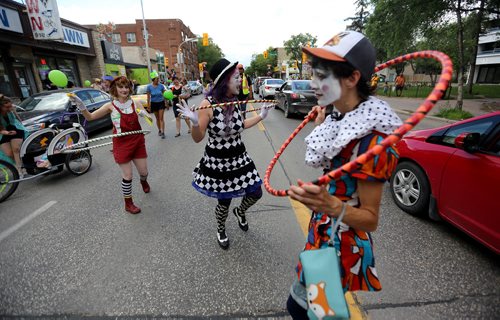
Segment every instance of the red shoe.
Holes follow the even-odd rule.
[[[148,180],[140,180],[141,186],[142,184],[142,188],[144,192],[145,193],[149,193],[150,191],[150,186],[147,181]]]
[[[125,210],[130,213],[132,214],[136,214],[141,212],[141,210],[139,207],[135,206],[132,200],[132,198],[125,198]]]

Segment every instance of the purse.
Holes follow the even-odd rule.
[[[302,270],[306,285],[308,310],[307,312],[309,319],[349,319],[349,312],[341,283],[340,270],[340,266],[337,251],[333,245],[332,239],[330,239],[327,248],[303,251],[299,256],[302,266]],[[334,226],[332,219],[332,236],[335,234],[345,213],[346,207],[345,203],[343,203],[341,212]]]

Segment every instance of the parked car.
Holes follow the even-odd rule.
[[[106,103],[111,101],[111,96],[102,91],[90,88],[74,88],[70,89],[66,89],[42,92],[31,96],[20,103],[18,107],[19,115],[23,121],[23,124],[27,129],[31,133],[54,123],[70,123],[77,122],[83,125],[88,133],[104,128],[112,127],[111,117],[104,117],[100,119],[88,122],[84,125],[85,120],[84,118],[76,108],[76,106],[72,105],[67,94],[71,92],[77,95],[84,103],[89,111],[92,112],[96,110]]]
[[[147,104],[147,89],[148,85],[140,85],[136,87],[135,94],[133,95],[132,96],[133,99],[139,100],[142,104],[144,106],[148,105]]]
[[[283,110],[286,118],[290,118],[292,114],[307,114],[313,106],[317,105],[317,99],[311,87],[311,80],[287,80],[280,88],[276,89],[275,96],[275,100],[277,100],[277,107]],[[327,108],[326,113],[328,114],[332,112],[333,106],[329,105]]]
[[[191,95],[197,95],[203,93],[203,85],[196,81],[188,81],[188,85],[190,86],[191,91]]]
[[[281,79],[277,79],[271,78],[269,79],[264,79],[259,89],[259,93],[262,98],[274,97],[275,93],[275,90],[281,86],[284,82],[285,81]]]
[[[390,190],[395,203],[406,212],[419,217],[429,217],[437,220],[442,219],[452,224],[491,249],[498,254],[500,253],[500,205],[498,201],[500,181],[500,110],[488,114],[461,121],[439,128],[414,131],[410,132],[397,144],[400,154],[400,159],[390,182]]]
[[[260,76],[256,78],[255,79],[252,84],[253,84],[253,87],[254,93],[259,93],[260,86],[261,86],[264,79],[269,79],[272,77],[266,76]]]

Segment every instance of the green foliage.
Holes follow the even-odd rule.
[[[198,37],[197,47],[198,49],[198,63],[207,62],[206,70],[210,70],[210,69],[219,59],[224,57],[222,51],[219,46],[214,43],[210,37],[208,46],[203,46],[202,43],[203,37]]]
[[[250,66],[246,69],[246,73],[255,76],[263,76],[267,75],[268,70],[273,70],[277,63],[277,49],[270,47],[267,50],[269,54],[267,60],[262,53],[260,54],[253,55],[252,60]],[[270,65],[270,67],[267,66]]]
[[[351,21],[351,23],[347,28],[347,29],[357,31],[363,33],[368,19],[369,13],[368,9],[369,1],[370,0],[356,0],[355,2],[357,9],[357,10],[354,17],[350,17],[343,20],[346,21]]]
[[[302,74],[302,48],[307,46],[308,42],[311,47],[316,47],[317,38],[308,33],[304,34],[300,33],[299,35],[292,35],[290,39],[283,42],[285,51],[288,56],[289,56],[291,60],[297,60],[300,72]]]
[[[453,120],[462,120],[470,118],[474,117],[473,116],[470,112],[462,110],[463,109],[453,108],[440,108],[438,112],[432,116],[434,116]]]

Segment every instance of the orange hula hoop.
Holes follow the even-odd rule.
[[[420,122],[443,96],[452,77],[453,67],[451,59],[444,53],[437,51],[428,50],[426,51],[420,51],[403,55],[376,66],[374,72],[376,72],[396,64],[409,60],[419,58],[431,58],[436,60],[441,63],[442,69],[440,77],[433,90],[413,114],[399,127],[378,144],[369,149],[369,150],[355,159],[311,182],[312,184],[323,185],[338,179],[343,175],[353,171],[381,153],[390,146],[398,142],[403,136]],[[264,182],[265,189],[271,194],[275,196],[283,197],[288,195],[288,190],[277,190],[272,188],[269,181],[271,173],[276,163],[288,145],[306,124],[318,115],[312,112],[294,131],[285,141],[270,163],[265,173]]]

